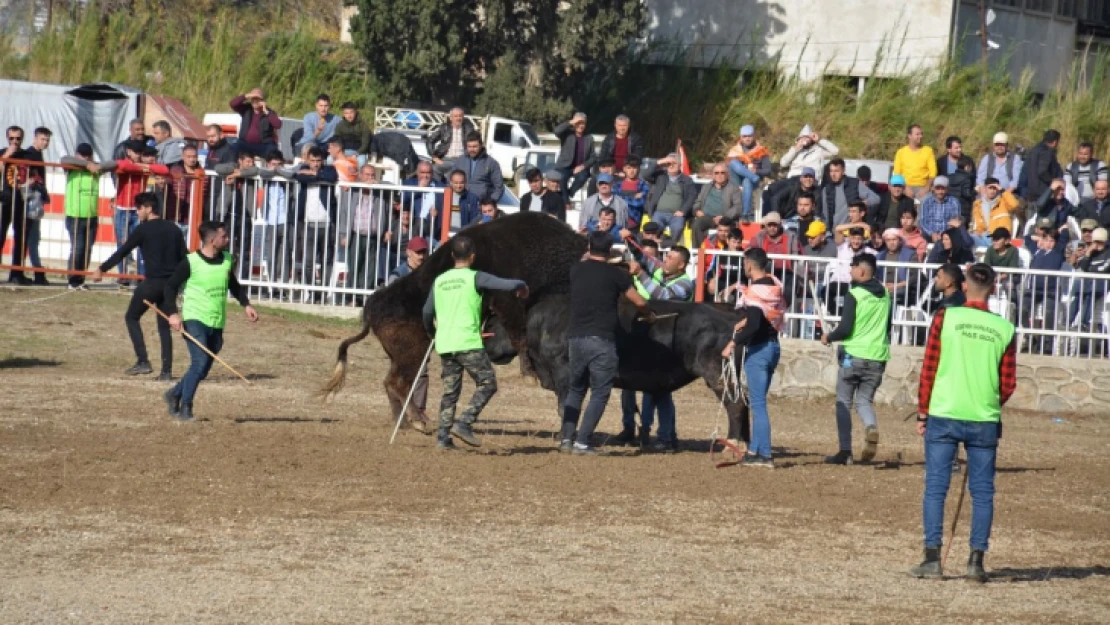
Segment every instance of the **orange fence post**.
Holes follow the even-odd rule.
[[[444,190],[443,197],[442,221],[440,243],[446,243],[450,238],[452,189],[448,187]]]
[[[694,301],[700,303],[704,301],[705,291],[705,277],[707,265],[707,250],[703,247],[699,249],[698,258],[696,266],[695,279],[695,296]]]
[[[199,228],[199,224],[203,215],[203,210],[204,192],[206,180],[204,173],[199,173],[193,183],[193,191],[190,198],[189,234],[187,244],[187,248],[191,251],[195,251],[200,247]]]

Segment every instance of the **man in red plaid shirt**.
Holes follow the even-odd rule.
[[[967,478],[972,500],[971,549],[966,576],[972,581],[984,582],[988,579],[982,564],[992,525],[996,452],[1001,432],[1000,411],[1016,387],[1016,336],[1013,324],[988,310],[987,301],[995,288],[996,274],[991,267],[979,262],[967,271],[967,304],[938,311],[931,325],[919,385],[919,413],[916,431],[925,438],[926,479],[923,503],[925,560],[910,572],[916,577],[937,578],[942,576],[940,557],[945,498],[949,487],[953,461],[959,444],[963,443],[967,457]]]

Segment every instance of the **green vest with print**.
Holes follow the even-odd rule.
[[[99,187],[99,176],[90,172],[82,170],[74,170],[67,173],[65,192],[65,216],[75,218],[94,218],[98,216]],[[91,234],[95,236],[95,232]]]
[[[444,354],[485,349],[480,334],[482,298],[476,287],[476,271],[469,268],[455,268],[444,273],[436,278],[433,288],[436,317],[436,330],[435,345],[437,353]]]
[[[190,266],[190,274],[184,289],[184,300],[182,308],[182,320],[194,320],[214,329],[224,329],[226,321],[226,307],[230,276],[233,264],[233,256],[227,252],[223,252],[223,262],[212,264],[200,257],[199,252],[194,252],[186,256]]]
[[[967,307],[945,308],[941,337],[940,356],[929,407],[929,415],[959,420],[979,422],[998,422],[1001,414],[999,365],[1015,333],[1014,325],[994,313]]]
[[[841,343],[844,349],[852,357],[881,362],[890,361],[890,348],[888,326],[891,308],[891,301],[888,293],[884,292],[882,297],[877,297],[863,287],[855,286],[848,291],[856,300],[854,324],[851,335]]]

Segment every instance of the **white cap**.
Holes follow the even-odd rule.
[[[801,130],[798,135],[798,138],[807,137],[813,134],[813,130],[809,124],[806,124]]]
[[[997,132],[993,138],[993,144],[1007,144],[1009,143],[1008,139],[1008,135],[1004,132]]]

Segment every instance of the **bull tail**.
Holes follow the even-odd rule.
[[[348,366],[348,351],[351,346],[365,339],[370,334],[370,324],[369,319],[365,317],[362,329],[358,334],[342,341],[338,349],[337,360],[332,376],[319,393],[320,397],[325,400],[329,399],[340,391],[344,385]]]

